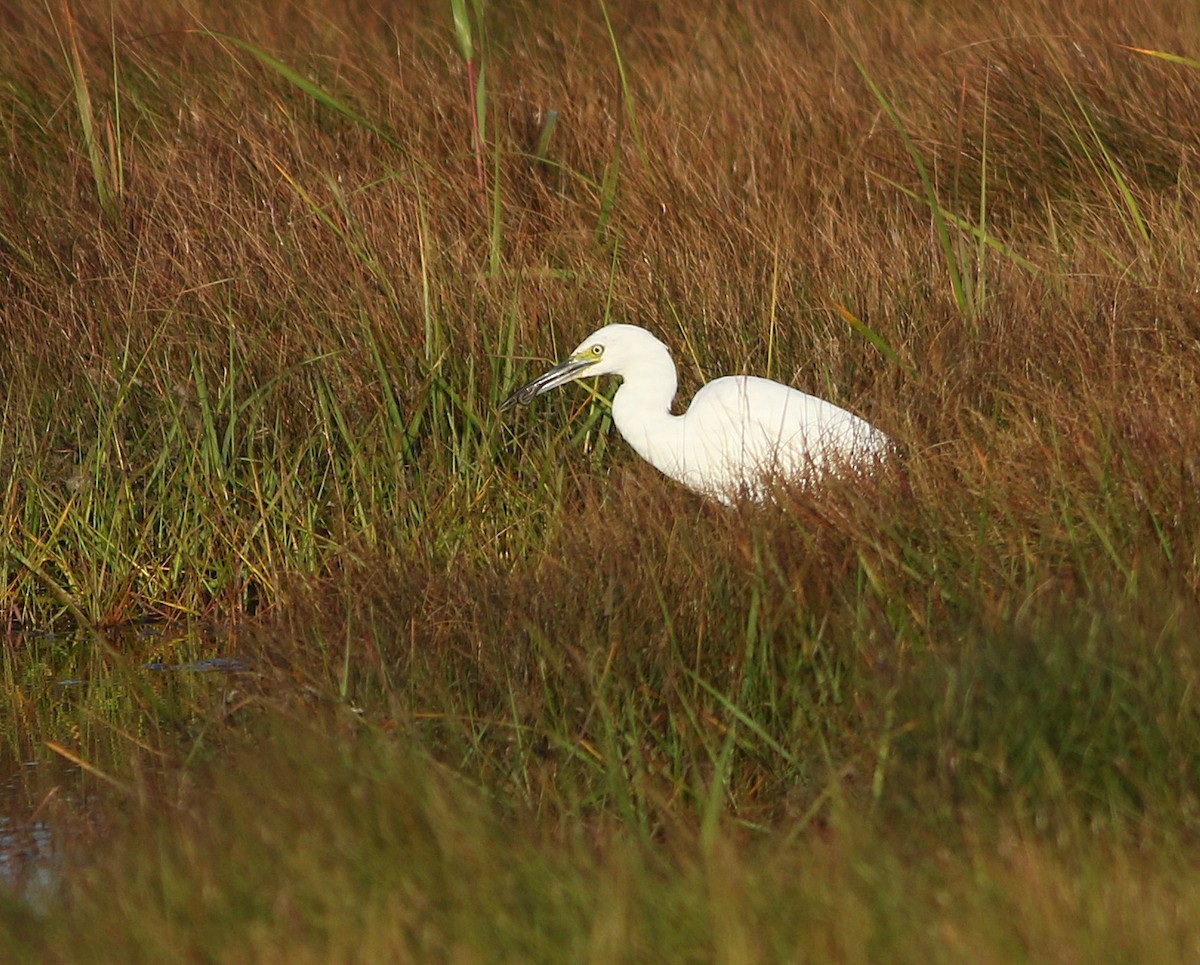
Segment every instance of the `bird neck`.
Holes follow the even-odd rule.
[[[669,475],[674,475],[672,469],[681,460],[679,421],[681,417],[673,415],[670,409],[677,390],[677,377],[674,364],[664,346],[662,352],[648,355],[623,371],[623,380],[612,400],[612,417],[618,431],[643,458]]]

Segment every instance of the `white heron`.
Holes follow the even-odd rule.
[[[624,380],[612,399],[612,418],[618,430],[636,452],[661,472],[700,494],[728,503],[740,496],[763,499],[773,479],[811,482],[830,470],[867,468],[885,455],[892,446],[888,436],[865,420],[836,405],[774,381],[754,376],[726,376],[710,382],[697,391],[686,413],[676,416],[669,411],[677,390],[677,370],[665,344],[640,326],[610,323],[587,337],[567,358],[515,392],[501,405],[501,410],[531,403],[535,397],[568,382],[592,376],[617,375]]]

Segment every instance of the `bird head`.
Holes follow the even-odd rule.
[[[661,346],[657,339],[643,329],[629,325],[613,324],[602,327],[587,337],[563,360],[515,392],[499,407],[504,411],[518,405],[528,405],[537,396],[557,387],[582,378],[622,373],[631,360],[650,343]]]

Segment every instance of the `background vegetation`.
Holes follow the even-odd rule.
[[[53,874],[0,899],[0,940],[14,959],[77,961],[1177,961],[1200,957],[1200,648],[1200,196],[1200,10],[1192,3],[877,3],[335,3],[311,0],[52,3],[0,8],[0,497],[3,663],[4,869],[19,865],[11,834],[53,829]],[[643,465],[611,431],[603,398],[574,387],[506,419],[496,407],[521,378],[608,319],[647,325],[674,347],[684,394],[722,372],[764,373],[854,409],[901,441],[907,454],[890,472],[731,511],[703,503]]]

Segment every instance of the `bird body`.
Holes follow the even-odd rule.
[[[773,479],[810,481],[836,468],[860,468],[885,455],[891,443],[886,435],[859,417],[831,403],[770,380],[752,376],[725,376],[708,383],[697,392],[685,414],[675,415],[669,411],[678,386],[675,366],[665,345],[643,328],[615,323],[602,328],[586,338],[568,358],[516,392],[501,407],[530,403],[535,396],[577,378],[612,374],[624,379],[612,400],[612,418],[618,430],[639,455],[669,477],[702,494],[728,503],[739,496],[762,498]]]

